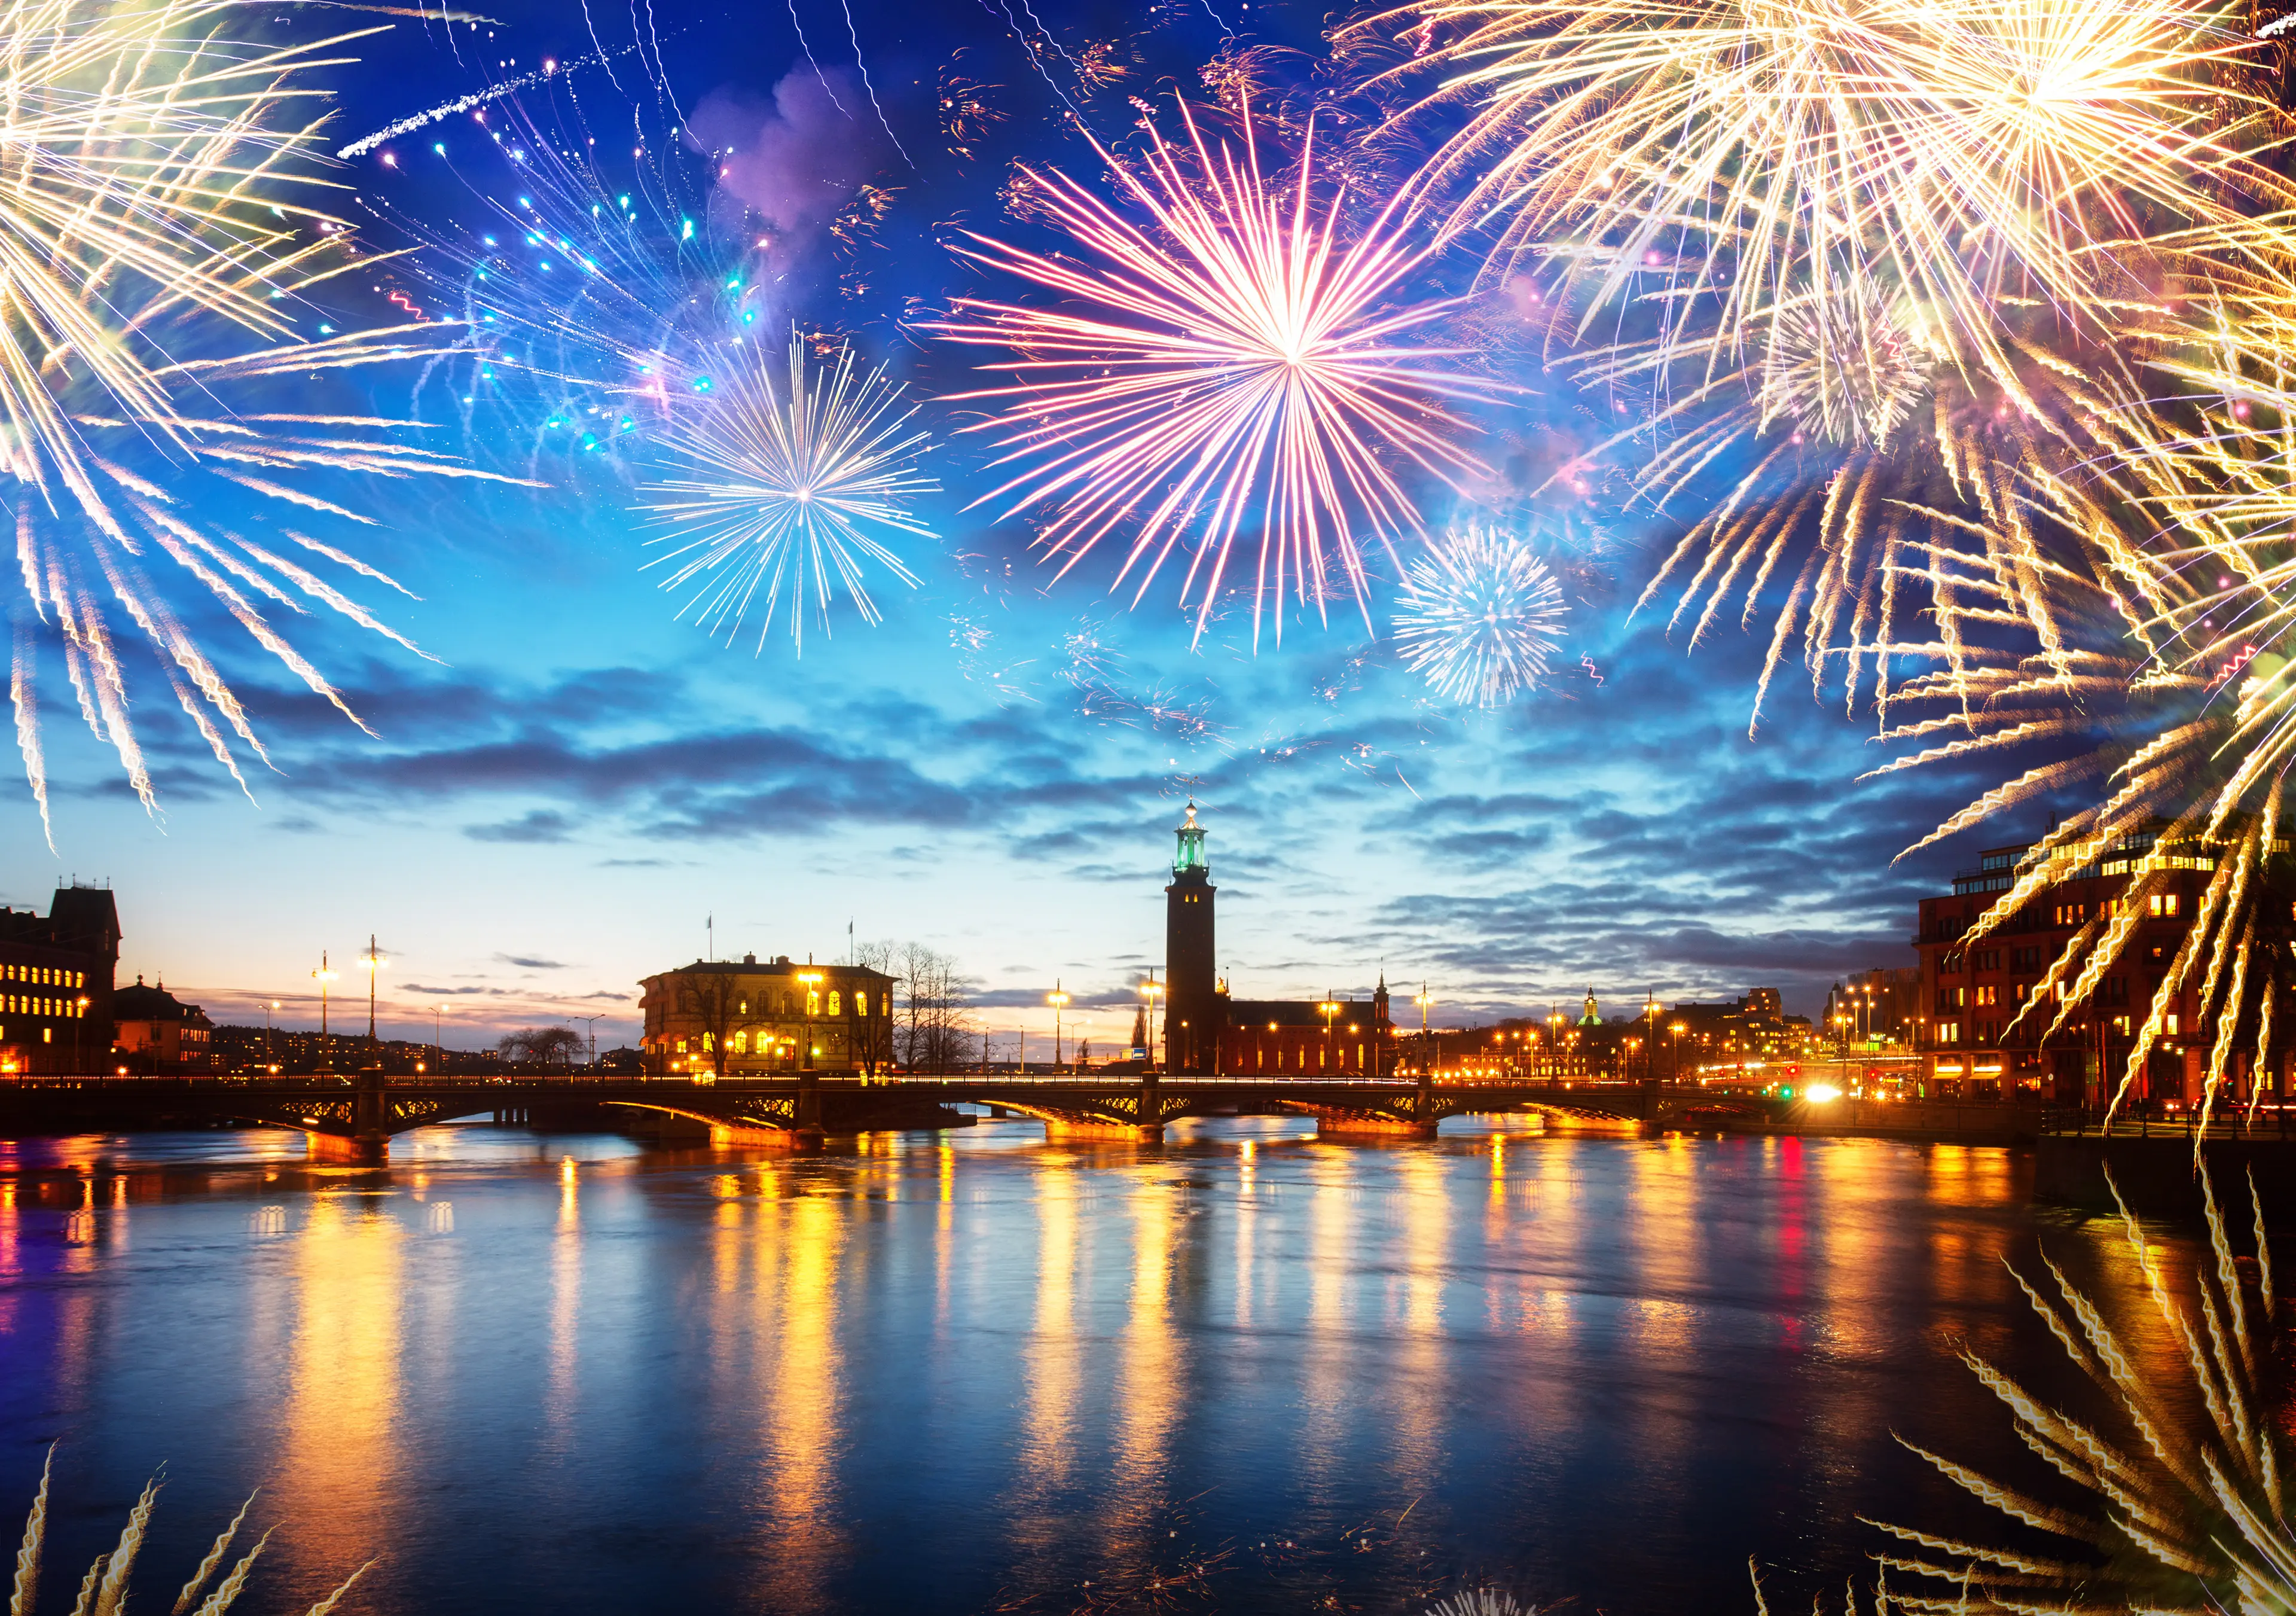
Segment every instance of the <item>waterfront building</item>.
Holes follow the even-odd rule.
[[[1825,1008],[1824,1026],[1827,1038],[1836,1046],[1874,1054],[1910,1046],[1916,1016],[1923,1014],[1922,971],[1918,964],[1900,967],[1875,966],[1833,984]]]
[[[1779,989],[1757,986],[1734,1001],[1676,1003],[1652,1021],[1651,1029],[1660,1043],[1660,1064],[1673,1070],[1689,1065],[1802,1059],[1808,1053],[1814,1029],[1807,1017],[1784,1013]]]
[[[54,890],[48,915],[0,906],[0,1073],[62,1073],[104,1067],[111,1046],[113,984],[120,939],[116,907],[110,889],[76,884]]]
[[[1192,800],[1178,828],[1171,882],[1167,887],[1167,945],[1162,1069],[1175,1074],[1364,1075],[1394,1070],[1393,1030],[1384,976],[1369,999],[1240,1000],[1216,972],[1215,891],[1210,878],[1205,832]]]
[[[1931,1095],[2025,1097],[2067,1104],[2100,1104],[2117,1087],[2198,908],[2217,860],[2209,843],[2164,843],[2157,828],[2123,838],[2081,863],[2066,851],[2051,856],[2047,880],[2018,911],[1977,939],[1968,935],[2000,895],[2033,870],[2041,856],[2034,843],[1984,849],[1977,867],[1956,874],[1951,895],[1921,900],[1915,945],[1920,955],[1920,1001],[1914,1014],[1911,1040]],[[2160,1002],[2152,1046],[2134,1097],[2161,1103],[2189,1103],[2201,1095],[2206,1060],[2205,1030],[2194,1025],[2196,980],[2186,980]],[[2053,979],[2049,970],[2074,939],[2091,945],[2106,926],[2124,918],[2134,927],[2127,945],[2084,998],[2073,1002],[2058,1024],[2081,967]],[[2236,1034],[2233,1095],[2244,1099],[2259,1079],[2271,1093],[2285,1093],[2285,1048],[2275,1047],[2263,1074],[2253,1071],[2254,1029],[2249,1025]]]
[[[211,1039],[215,1028],[200,1005],[184,1004],[164,988],[164,983],[146,987],[140,973],[133,986],[117,990],[112,998],[112,1054],[115,1070],[127,1075],[151,1076],[204,1073],[211,1070]]]
[[[643,1058],[649,1074],[768,1077],[808,1071],[872,1073],[891,1063],[893,1034],[892,977],[864,965],[793,964],[787,956],[760,963],[753,953],[739,962],[696,962],[642,980]]]

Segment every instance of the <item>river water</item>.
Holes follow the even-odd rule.
[[[296,1136],[259,1131],[0,1142],[0,1512],[29,1503],[45,1445],[58,1441],[54,1562],[43,1606],[59,1610],[151,1472],[167,1470],[139,1605],[152,1615],[247,1492],[276,1533],[243,1612],[302,1608],[353,1565],[381,1555],[354,1608],[410,1616],[501,1612],[1417,1611],[1466,1586],[1587,1612],[1744,1611],[1750,1554],[1785,1609],[1866,1569],[1885,1541],[1857,1515],[1967,1527],[1971,1508],[1891,1440],[1905,1437],[2029,1480],[2000,1413],[1955,1355],[1966,1345],[2051,1388],[2054,1355],[2002,1261],[2037,1270],[2040,1249],[2109,1292],[2131,1267],[2115,1228],[2028,1207],[2025,1161],[2010,1152],[1856,1141],[1645,1139],[1476,1128],[1427,1143],[1319,1143],[1306,1122],[1249,1119],[1177,1126],[1163,1148],[1048,1144],[1033,1122],[866,1136],[816,1154],[645,1149],[626,1139],[460,1125],[402,1136],[383,1170],[307,1164]],[[2182,1237],[2161,1233],[2172,1267],[2190,1267]]]

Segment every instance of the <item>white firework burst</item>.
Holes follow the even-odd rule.
[[[916,577],[869,529],[933,537],[933,530],[908,510],[908,500],[939,486],[915,467],[929,437],[911,428],[900,386],[879,368],[857,374],[849,346],[827,365],[812,363],[802,336],[791,336],[785,385],[759,344],[727,351],[720,374],[701,379],[712,399],[665,431],[662,442],[687,474],[653,481],[643,504],[675,546],[658,563],[672,567],[663,588],[693,588],[685,608],[709,633],[734,637],[751,608],[761,605],[760,650],[787,593],[789,629],[801,653],[808,595],[823,622],[840,584],[865,621],[881,620],[864,578],[864,562],[873,562],[911,587]]]
[[[1395,639],[1407,666],[1423,676],[1436,693],[1464,705],[1496,708],[1536,685],[1561,641],[1565,608],[1561,589],[1548,569],[1521,537],[1486,521],[1469,521],[1429,542],[1425,554],[1407,568],[1394,611]]]

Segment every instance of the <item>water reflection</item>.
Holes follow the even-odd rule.
[[[436,1129],[410,1161],[383,1172],[299,1167],[255,1136],[69,1142],[0,1160],[0,1493],[25,1481],[55,1433],[127,1494],[160,1460],[199,1454],[218,1497],[262,1483],[289,1522],[274,1550],[296,1579],[325,1582],[383,1551],[369,1605],[383,1613],[720,1608],[761,1611],[1413,1608],[1472,1576],[1620,1613],[1703,1607],[1753,1553],[1808,1584],[1866,1568],[1856,1513],[1901,1513],[1908,1475],[1890,1428],[1982,1464],[2024,1462],[1952,1353],[1961,1342],[2047,1363],[2002,1259],[2034,1265],[2037,1235],[2006,1153],[1845,1142],[1637,1140],[1507,1131],[1416,1143],[1318,1140],[1296,1122],[1204,1123],[1163,1150],[1045,1143],[1032,1124],[867,1139],[815,1156],[720,1150],[650,1153],[605,1137],[544,1142],[515,1129]],[[2054,1224],[2046,1237],[2080,1283],[2143,1286],[2142,1260],[2111,1232]],[[2169,1375],[2175,1346],[2136,1322],[2130,1349]]]

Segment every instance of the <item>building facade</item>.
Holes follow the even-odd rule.
[[[198,1075],[213,1070],[211,1041],[215,1027],[199,1005],[184,1004],[160,985],[145,986],[140,974],[134,985],[117,991],[112,999],[113,1070],[123,1076]]]
[[[2060,852],[2048,882],[2016,912],[1979,938],[1970,935],[1982,915],[2042,857],[2031,843],[1984,850],[1978,867],[1956,875],[1952,895],[1922,900],[1914,942],[1920,955],[1920,993],[1910,1038],[1932,1095],[2038,1098],[2065,1105],[2098,1104],[2116,1089],[2193,920],[2217,860],[2203,845],[2160,846],[2152,832],[2121,840],[2084,865]],[[2208,1033],[2193,1023],[2197,981],[2186,981],[2161,1005],[2152,1048],[2132,1095],[2136,1100],[2185,1104],[2201,1093]],[[2094,942],[2105,927],[2125,919],[2131,923],[2126,946],[2085,998],[2066,1007],[2079,966],[2052,979],[2051,968],[2077,937]],[[2247,1038],[2233,1089],[2243,1097],[2258,1076],[2280,1093],[2285,1057],[2276,1054],[2270,1073],[2251,1072],[2253,1038]]]
[[[74,885],[55,890],[47,915],[0,907],[0,1074],[52,1074],[110,1070],[113,984],[120,939],[114,898],[107,888]]]
[[[1217,1070],[1225,1075],[1352,1078],[1391,1074],[1398,1064],[1387,988],[1382,978],[1369,1000],[1329,997],[1319,1001],[1258,1001],[1229,999],[1224,982],[1219,991],[1223,1021]]]
[[[644,1029],[640,1053],[650,1075],[766,1078],[816,1071],[850,1075],[875,1073],[891,1065],[893,1040],[893,978],[866,966],[794,964],[785,956],[762,963],[750,954],[740,962],[702,962],[643,979],[641,1005]]]

